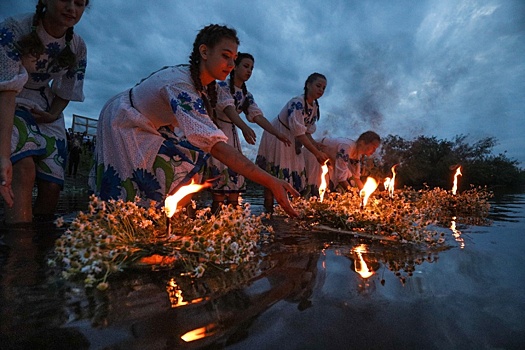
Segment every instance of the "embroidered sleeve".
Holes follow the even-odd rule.
[[[288,124],[292,134],[295,137],[306,134],[307,128],[305,125],[303,109],[304,111],[304,104],[301,98],[294,98],[288,102],[287,106],[288,120]]]
[[[223,111],[226,107],[232,105],[235,109],[235,104],[234,99],[231,95],[229,91],[227,86],[225,86],[219,85],[217,89],[217,107],[216,105],[217,110]]]
[[[13,91],[20,92],[28,79],[28,71],[23,67],[19,51],[16,49],[14,44],[18,41],[21,34],[20,28],[16,27],[14,20],[9,19],[0,24],[0,91]]]
[[[248,114],[246,114],[246,117],[249,122],[253,123],[255,118],[258,116],[263,116],[263,112],[262,111],[256,103],[253,96],[250,92],[248,92],[245,98],[249,101]]]
[[[208,115],[202,99],[191,85],[184,82],[164,88],[164,93],[168,96],[171,106],[173,112],[181,130],[190,143],[206,152],[210,152],[213,146],[218,142],[222,141],[226,142],[227,138],[221,130],[217,128]]]

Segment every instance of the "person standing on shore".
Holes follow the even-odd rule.
[[[67,157],[66,132],[63,111],[70,101],[84,101],[83,84],[86,66],[87,48],[81,37],[74,33],[73,27],[79,22],[89,2],[88,0],[39,0],[36,6],[36,13],[7,18],[0,25],[0,191],[5,203],[5,223],[9,225],[16,224],[27,224],[35,220],[42,221],[53,220],[61,189],[64,185],[65,166]],[[32,195],[35,180],[37,184],[38,192],[33,208]]]
[[[102,110],[98,122],[94,164],[89,179],[90,188],[103,200],[112,199],[134,200],[137,196],[146,204],[150,201],[163,202],[167,195],[175,193],[179,188],[188,184],[193,180],[200,182],[205,165],[210,155],[233,170],[270,189],[284,209],[292,216],[298,215],[289,203],[288,194],[299,195],[288,183],[267,174],[227,143],[227,137],[213,122],[214,109],[223,109],[229,104],[233,104],[233,98],[217,87],[216,79],[224,80],[233,69],[239,43],[236,31],[226,26],[211,24],[200,30],[194,42],[189,64],[163,68],[144,79],[133,87],[117,95],[108,101]],[[177,203],[181,208],[191,201],[190,195]]]
[[[74,175],[72,177],[76,178],[82,152],[82,146],[80,141],[78,138],[74,138],[70,144],[68,148],[68,176]]]

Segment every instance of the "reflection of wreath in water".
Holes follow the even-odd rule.
[[[420,250],[413,246],[377,247],[361,244],[351,249],[349,253],[345,254],[352,262],[352,268],[365,279],[378,272],[383,267],[394,273],[399,278],[400,282],[404,285],[407,279],[412,276],[415,271],[417,266],[426,262],[431,263],[438,261],[438,253],[448,248]],[[381,284],[385,285],[385,280],[382,273],[381,278]],[[368,276],[361,274],[363,269],[370,274]],[[361,250],[357,249],[361,246]]]
[[[171,307],[173,308],[209,300],[228,293],[232,291],[241,289],[248,283],[261,274],[262,265],[262,261],[251,261],[234,270],[227,271],[210,269],[202,278],[196,279],[188,275],[182,275],[178,274],[171,277],[167,283],[166,288],[170,302]]]

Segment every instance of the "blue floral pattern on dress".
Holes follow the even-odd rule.
[[[119,197],[121,190],[121,181],[115,169],[110,165],[103,173],[101,180],[100,185],[99,197],[103,200],[115,199]]]
[[[57,42],[53,42],[48,44],[45,50],[46,54],[51,58],[56,58],[60,52],[61,51],[60,48],[59,44]]]
[[[8,28],[3,27],[5,28],[0,28],[0,45],[1,45],[7,48],[6,52],[8,57],[16,61],[20,61],[21,57],[20,52],[16,48],[14,44],[14,39],[15,37],[13,32]]]
[[[295,110],[303,110],[303,106],[301,102],[299,101],[295,102],[292,102],[289,109],[288,110],[288,116],[291,116]]]
[[[163,195],[157,191],[161,189],[161,187],[153,174],[149,172],[145,169],[134,169],[132,177],[132,181],[136,183],[139,191],[143,193],[145,198],[148,198],[160,202],[163,200]]]
[[[56,143],[55,143],[57,151],[57,155],[55,156],[55,160],[57,164],[61,165],[64,170],[66,167],[66,161],[68,153],[67,150],[67,143],[65,139],[56,139]]]

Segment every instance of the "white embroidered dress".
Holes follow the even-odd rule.
[[[104,200],[115,199],[133,200],[137,196],[145,200],[164,201],[166,195],[174,193],[180,186],[188,184],[196,174],[200,179],[212,147],[219,141],[227,142],[227,137],[217,127],[209,117],[200,94],[195,88],[191,78],[188,65],[162,68],[140,82],[136,86],[117,95],[107,102],[100,114],[97,131],[97,141],[95,149],[95,163],[90,175],[89,184],[93,191]],[[231,96],[218,89],[218,97],[217,108],[223,109],[229,104],[234,105]],[[157,129],[150,120],[160,117],[164,120],[172,119],[171,125]]]
[[[33,108],[40,110],[47,111],[56,95],[68,101],[84,101],[83,85],[86,66],[87,48],[81,37],[75,34],[70,44],[72,51],[76,54],[77,64],[72,70],[54,65],[55,59],[65,46],[65,37],[55,38],[48,34],[40,24],[36,30],[45,48],[45,52],[37,58],[31,56],[22,58],[15,45],[22,37],[31,32],[33,13],[21,16],[8,18],[0,24],[0,91],[17,91],[16,108],[11,146],[11,160],[14,164],[20,159],[30,156],[39,156],[36,160],[38,178],[56,183],[63,186],[65,165],[67,157],[67,148],[65,122],[63,116],[54,122],[37,124],[29,110]]]
[[[211,157],[209,162],[210,168],[208,177],[213,178],[218,178],[210,191],[223,194],[245,192],[246,188],[245,180],[243,176],[233,171],[215,158]],[[247,121],[253,123],[255,117],[263,115],[263,113],[256,103],[252,94],[248,91],[246,95],[241,88],[234,86],[234,92],[233,96],[235,103],[237,113],[241,114],[243,112],[242,107],[247,99],[248,101],[248,108],[245,114]],[[242,151],[238,129],[225,114],[222,109],[216,109],[217,115],[216,123],[228,138],[228,144],[237,149],[242,155]],[[230,86],[230,80],[219,82],[219,87],[227,94],[231,95]]]
[[[269,132],[264,131],[260,143],[256,160],[257,165],[271,174],[290,183],[297,190],[301,192],[306,189],[307,181],[304,157],[305,149],[301,149],[301,153],[297,154],[295,147],[288,147]],[[283,108],[279,114],[272,122],[273,127],[285,135],[288,139],[292,141],[298,136],[306,134],[313,134],[316,129],[316,122],[318,118],[318,109],[305,103],[304,94],[291,99]]]

